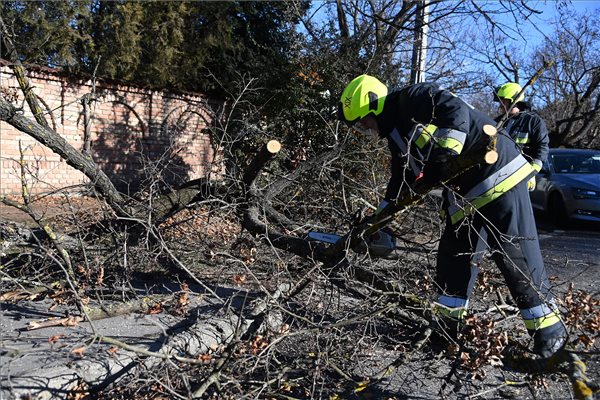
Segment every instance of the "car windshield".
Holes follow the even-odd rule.
[[[585,174],[596,174],[600,173],[600,153],[572,154],[565,153],[563,154],[552,154],[551,156],[554,169],[556,173]]]

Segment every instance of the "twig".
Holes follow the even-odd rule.
[[[512,386],[524,386],[528,384],[525,382],[520,382],[506,381],[502,383],[502,384],[490,389],[471,395],[468,396],[467,399],[475,399],[479,398],[488,394],[499,390],[505,387]]]

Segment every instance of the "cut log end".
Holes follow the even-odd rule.
[[[270,140],[266,145],[267,150],[272,154],[274,154],[278,153],[281,149],[281,143],[276,140]]]
[[[490,150],[485,154],[484,159],[487,164],[494,164],[498,159],[498,155],[497,151],[493,150]]]
[[[497,130],[494,126],[490,125],[484,125],[482,129],[485,134],[489,136],[493,136],[497,134]]]

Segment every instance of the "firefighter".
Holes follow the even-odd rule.
[[[499,103],[498,110],[499,114],[495,119],[496,123],[504,119],[503,127],[520,148],[522,153],[530,163],[533,169],[533,174],[527,182],[528,191],[533,191],[537,185],[535,176],[541,169],[548,156],[549,141],[547,128],[542,118],[534,112],[526,101],[522,88],[518,83],[508,82],[494,89],[494,100]],[[473,275],[474,279],[479,268],[479,264],[486,251],[487,245],[486,234],[484,230],[480,234],[480,238],[472,259]]]
[[[498,160],[492,164],[483,163],[467,170],[449,182],[454,189],[454,202],[449,206],[446,215],[446,226],[440,241],[436,269],[436,280],[440,293],[437,303],[440,314],[450,320],[459,321],[466,316],[471,274],[471,257],[481,229],[486,231],[493,259],[501,271],[524,320],[526,328],[534,340],[533,351],[543,357],[549,357],[566,343],[567,333],[552,297],[540,250],[526,183],[533,172],[531,164],[521,153],[517,145],[505,133],[500,132],[497,137]],[[495,125],[494,121],[453,94],[432,83],[421,83],[391,91],[378,79],[368,75],[359,75],[347,85],[340,98],[338,118],[358,132],[378,138],[386,138],[391,154],[391,176],[379,211],[420,179],[441,183],[447,162],[473,150],[485,139],[483,125]]]
[[[518,83],[508,82],[495,89],[494,98],[499,104],[498,110],[500,114],[496,119],[497,122],[504,117],[506,120],[503,126],[512,139],[521,147],[523,155],[529,160],[536,173],[540,171],[548,155],[549,141],[547,128],[542,118],[536,113],[532,111],[529,105],[525,100],[522,92],[522,88]],[[534,174],[528,182],[528,189],[531,191],[535,189],[536,182]]]

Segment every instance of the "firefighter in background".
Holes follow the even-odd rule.
[[[497,138],[498,161],[493,164],[481,164],[468,170],[448,183],[456,189],[454,203],[450,205],[446,214],[446,226],[439,245],[436,269],[436,282],[441,292],[437,300],[439,313],[446,319],[459,321],[467,314],[471,259],[481,228],[486,231],[493,259],[501,271],[513,298],[519,308],[527,329],[534,339],[533,351],[543,357],[548,357],[563,346],[567,338],[567,333],[552,297],[540,250],[526,183],[533,173],[533,168],[512,139],[500,131]],[[388,88],[375,77],[362,75],[352,80],[344,90],[340,98],[338,118],[357,131],[375,138],[386,138],[392,156],[391,175],[384,198],[378,209],[382,209],[421,178],[439,183],[444,177],[444,164],[454,158],[470,152],[486,139],[482,129],[484,125],[495,125],[492,119],[476,110],[456,96],[432,83],[421,83],[388,92]]]
[[[547,127],[542,118],[536,113],[532,111],[530,106],[524,99],[521,86],[517,83],[508,82],[494,89],[494,100],[499,103],[498,110],[499,114],[495,119],[496,123],[504,119],[503,128],[521,149],[522,153],[530,163],[534,171],[527,183],[528,190],[533,191],[537,185],[535,176],[541,169],[548,156],[549,142]],[[480,238],[472,259],[473,277],[470,287],[472,290],[479,266],[487,247],[487,239],[485,231],[480,231]]]
[[[503,126],[513,140],[521,147],[523,155],[529,160],[536,173],[540,171],[543,164],[547,160],[549,144],[548,131],[544,121],[538,114],[532,111],[528,103],[524,101],[524,94],[522,93],[522,87],[517,83],[511,82],[507,82],[495,90],[494,96],[495,100],[499,102],[499,109],[500,115],[495,119],[499,122],[501,118],[507,117]],[[534,174],[528,182],[528,187],[529,191],[534,190],[536,183]],[[515,105],[511,109],[511,105],[517,100]]]

